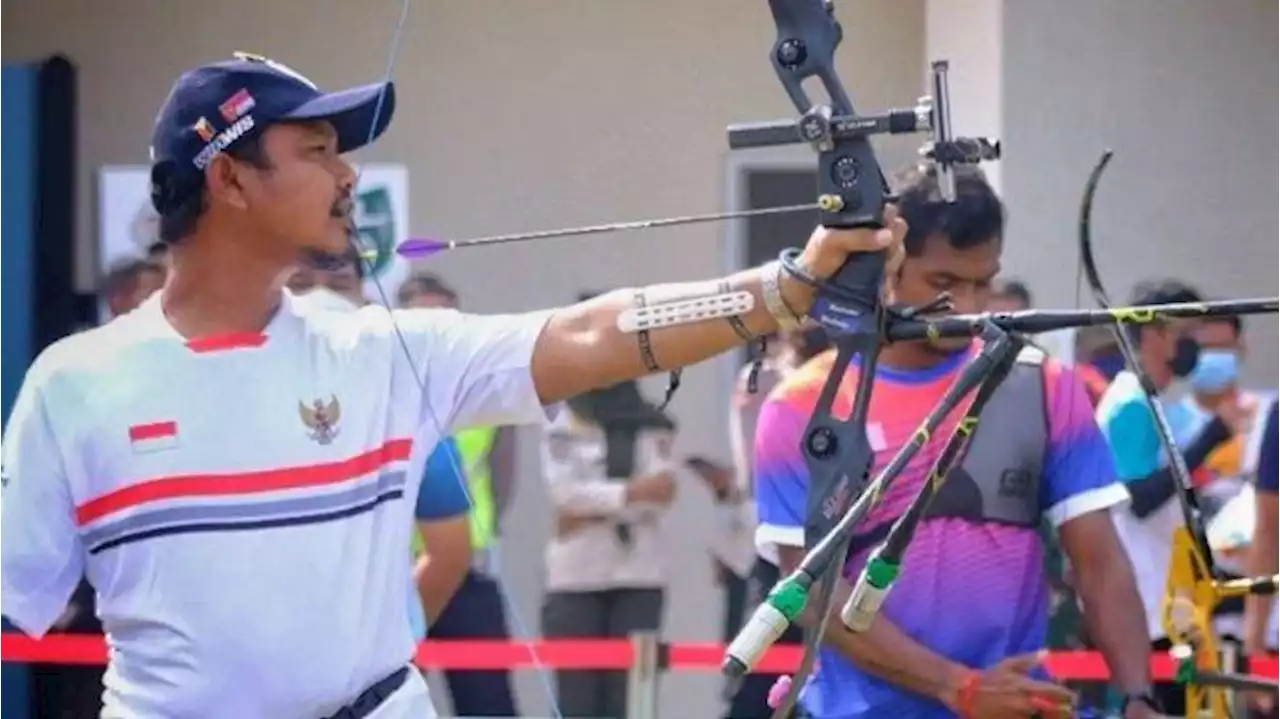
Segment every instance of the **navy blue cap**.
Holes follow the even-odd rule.
[[[395,107],[394,83],[384,82],[328,93],[289,67],[260,56],[236,52],[236,59],[206,65],[179,76],[156,120],[151,146],[153,203],[161,214],[199,186],[204,171],[214,156],[275,123],[285,121],[327,120],[337,130],[339,152],[345,153],[359,148],[378,138],[389,126]]]

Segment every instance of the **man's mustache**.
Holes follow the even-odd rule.
[[[353,217],[355,208],[353,199],[349,195],[338,198],[331,207],[331,216],[336,219],[349,219]]]

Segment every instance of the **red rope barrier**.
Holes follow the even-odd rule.
[[[634,657],[631,643],[626,639],[580,640],[490,641],[484,640],[430,640],[419,645],[415,662],[425,669],[473,670],[525,670],[541,666],[553,669],[625,670],[631,667]],[[38,640],[20,634],[4,633],[0,638],[0,658],[5,662],[78,665],[103,665],[109,655],[102,636],[68,634],[50,635]],[[1085,651],[1050,652],[1045,667],[1058,680],[1105,681],[1110,676],[1100,653]],[[713,643],[673,643],[665,645],[668,670],[682,672],[718,672],[725,646]],[[800,660],[800,648],[793,646],[778,646],[766,653],[757,666],[757,672],[785,673],[793,670]],[[1275,680],[1280,672],[1280,662],[1274,654],[1250,660],[1250,673],[1260,678]],[[1151,654],[1152,673],[1156,679],[1172,679],[1174,664],[1167,654]]]

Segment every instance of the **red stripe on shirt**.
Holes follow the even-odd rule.
[[[206,353],[245,348],[254,348],[261,347],[267,341],[267,335],[259,333],[231,333],[227,334],[213,335],[202,338],[190,340],[185,344],[191,351],[197,353]]]
[[[129,434],[130,440],[135,442],[166,437],[172,437],[177,435],[177,423],[173,421],[167,421],[131,426],[129,429]]]
[[[153,501],[182,497],[237,495],[340,483],[374,472],[389,462],[408,459],[414,442],[410,439],[389,440],[381,447],[342,461],[243,473],[207,474],[160,478],[125,487],[95,498],[78,506],[76,510],[77,523],[81,526],[118,511]]]

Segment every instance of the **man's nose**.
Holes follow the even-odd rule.
[[[355,185],[357,174],[352,165],[343,159],[339,159],[337,172],[338,176],[339,186],[342,191],[349,193],[353,190]]]

